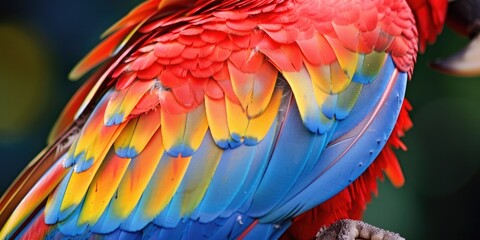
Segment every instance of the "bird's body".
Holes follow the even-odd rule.
[[[417,52],[418,39],[412,7],[404,0],[375,1],[250,0],[152,1],[143,3],[109,30],[110,37],[81,62],[71,74],[74,79],[105,59],[110,58],[85,84],[68,105],[51,134],[49,148],[31,163],[0,201],[0,222],[5,224],[0,233],[1,238],[19,236],[30,238],[71,236],[81,238],[97,237],[215,239],[243,237],[260,238],[289,237],[312,237],[312,231],[342,218],[359,218],[372,192],[376,191],[376,180],[385,171],[395,184],[402,185],[403,176],[390,147],[403,147],[398,138],[410,125],[406,111],[409,107],[404,98],[407,79],[412,72]]]

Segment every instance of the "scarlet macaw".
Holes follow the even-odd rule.
[[[427,42],[433,42],[443,26],[447,0],[328,1],[314,0],[169,0],[150,0],[141,4],[106,32],[109,37],[82,60],[69,76],[76,80],[101,62],[106,61],[86,82],[67,105],[49,137],[49,145],[24,171],[0,200],[0,238],[90,237],[131,238],[253,238],[311,238],[320,227],[344,218],[359,219],[376,186],[376,180],[385,172],[395,185],[401,186],[404,180],[392,147],[405,148],[399,139],[411,125],[407,111],[410,107],[404,98],[407,79],[411,76],[418,48],[424,49]]]

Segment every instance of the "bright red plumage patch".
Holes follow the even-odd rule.
[[[438,34],[442,31],[446,16],[448,1],[446,0],[407,0],[415,16],[417,22],[417,26],[419,34],[419,38],[420,52],[424,52],[427,44],[431,44],[435,41]]]
[[[44,220],[45,219],[43,211],[40,215],[36,216],[31,225],[26,232],[22,235],[20,239],[22,240],[35,239],[44,239],[45,237],[48,233],[50,229],[49,225],[46,224]]]

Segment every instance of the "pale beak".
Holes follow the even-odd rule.
[[[458,0],[449,2],[448,9],[447,24],[459,34],[470,37],[470,43],[463,49],[451,56],[433,61],[431,65],[433,68],[445,73],[460,76],[480,76],[480,0]]]

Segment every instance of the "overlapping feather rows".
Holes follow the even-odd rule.
[[[367,118],[372,111],[381,116],[398,114],[402,103],[406,76],[411,74],[416,56],[417,36],[413,17],[405,1],[368,2],[354,1],[348,4],[342,1],[204,1],[195,2],[181,1],[147,1],[109,30],[112,35],[83,61],[71,74],[76,78],[112,54],[116,54],[104,74],[91,81],[78,99],[72,107],[77,114],[65,116],[55,133],[60,134],[79,115],[90,115],[67,152],[58,161],[63,165],[62,176],[54,179],[48,171],[42,180],[53,178],[58,185],[46,194],[38,194],[42,186],[34,187],[27,196],[30,202],[10,217],[0,235],[10,237],[31,214],[37,214],[32,226],[40,226],[43,218],[48,225],[39,234],[85,236],[123,231],[134,232],[146,228],[160,231],[181,231],[185,234],[214,222],[216,232],[226,231],[229,237],[236,236],[248,226],[234,227],[231,219],[239,216],[250,223],[256,219],[277,225],[302,213],[308,205],[316,205],[336,194],[361,173],[381,150],[396,120],[385,122]],[[340,158],[321,161],[322,150],[336,144],[342,136],[370,130],[370,122],[378,122],[380,131],[368,138],[384,138],[365,160],[365,164],[318,199],[297,201],[292,192],[300,193],[317,182],[309,179],[320,179],[324,171],[335,169],[336,161],[342,162],[344,148],[330,150]],[[288,149],[293,139],[299,140],[297,148]],[[353,144],[365,144],[360,135]],[[292,210],[284,211],[280,207],[294,205]],[[96,105],[92,112],[88,113],[87,105]],[[362,131],[355,128],[364,123]]]

